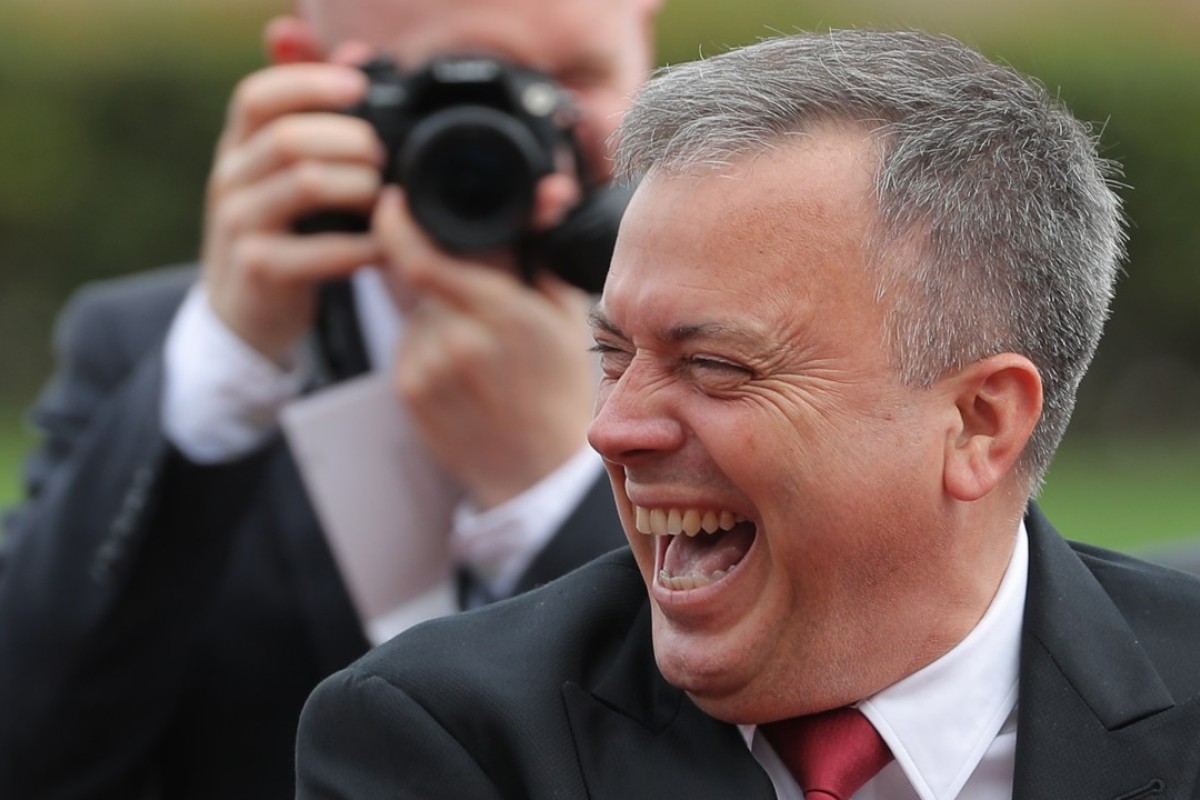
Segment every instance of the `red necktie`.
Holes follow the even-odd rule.
[[[787,719],[761,726],[769,742],[804,790],[806,800],[847,800],[894,758],[888,747],[865,716],[855,708],[843,707],[818,714]]]

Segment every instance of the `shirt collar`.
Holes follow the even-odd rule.
[[[1015,707],[1017,701],[1020,645],[1028,571],[1028,538],[1023,521],[1019,527],[1013,554],[993,601],[977,625],[961,642],[934,662],[860,703],[859,708],[880,733],[921,800],[949,800],[959,793]]]

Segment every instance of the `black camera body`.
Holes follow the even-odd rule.
[[[385,59],[376,59],[363,68],[370,80],[364,101],[347,112],[370,122],[388,153],[383,179],[404,186],[412,214],[440,245],[451,251],[466,252],[514,244],[527,230],[538,180],[553,172],[564,151],[579,164],[579,154],[572,130],[577,116],[568,94],[544,74],[490,57],[442,56],[407,74]]]
[[[567,92],[545,74],[488,56],[450,55],[436,58],[407,74],[386,58],[375,59],[362,68],[370,80],[364,100],[345,112],[369,122],[387,151],[382,180],[404,186],[411,215],[442,248],[459,253],[511,246],[524,279],[531,281],[541,268],[592,294],[602,291],[622,214],[635,187],[589,184],[582,153],[572,130],[578,115]],[[359,336],[348,283],[336,280],[321,287],[316,336],[331,379],[342,379],[368,370]],[[553,229],[534,233],[529,227],[538,181],[555,170],[564,151],[570,158],[583,191],[581,202]],[[328,210],[295,222],[299,233],[369,230],[368,216]]]

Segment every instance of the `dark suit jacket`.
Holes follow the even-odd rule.
[[[299,798],[592,798],[773,799],[772,786],[733,726],[710,718],[662,678],[653,661],[647,595],[629,551],[613,553],[535,592],[495,606],[415,628],[323,682],[310,698],[301,720],[297,753]],[[1030,571],[1022,649],[1014,798],[1020,800],[1200,799],[1200,587],[1196,577],[1061,540],[1036,509],[1029,515]]]
[[[192,465],[166,443],[159,427],[162,337],[195,271],[184,267],[103,283],[82,291],[65,311],[57,334],[60,367],[32,414],[45,439],[25,465],[29,497],[8,519],[0,567],[0,798],[138,798],[149,784],[149,796],[169,798],[280,798],[293,796],[295,727],[303,702],[319,680],[364,653],[368,647],[282,438],[244,461],[214,468]],[[597,483],[581,506],[521,579],[520,590],[542,583],[623,542],[606,478]]]

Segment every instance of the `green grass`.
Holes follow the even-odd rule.
[[[1200,433],[1195,432],[1170,439],[1143,439],[1079,440],[1068,437],[1051,467],[1039,503],[1063,536],[1117,549],[1137,551],[1188,537],[1200,537]]]
[[[1052,466],[1039,502],[1061,533],[1066,537],[1126,551],[1144,550],[1182,538],[1200,537],[1200,432],[1167,440],[1079,440],[1069,436]],[[19,498],[18,470],[21,458],[33,444],[33,437],[21,424],[20,413],[8,409],[0,415],[0,507],[7,507]]]
[[[20,497],[19,475],[20,463],[26,451],[33,446],[34,438],[24,426],[22,420],[22,412],[0,407],[0,509],[6,508]]]

